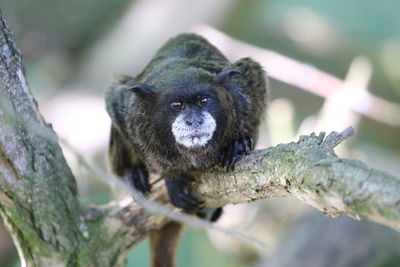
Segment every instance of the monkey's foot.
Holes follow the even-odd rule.
[[[145,194],[149,193],[151,191],[151,187],[149,183],[148,174],[148,173],[145,167],[141,165],[134,165],[126,172],[125,179],[127,183],[131,186],[132,186],[137,190],[142,193]]]
[[[195,214],[199,217],[203,219],[207,220],[211,222],[216,222],[220,217],[222,215],[223,209],[222,207],[217,207],[219,208],[204,208]]]
[[[239,158],[239,155],[247,154],[254,149],[254,144],[253,140],[248,134],[244,133],[240,133],[238,139],[236,140],[224,150],[222,151],[221,156],[221,163],[222,167],[226,166],[227,170],[227,171],[232,170],[234,170],[235,165]]]
[[[191,196],[190,194],[186,193],[187,181],[182,179],[166,179],[166,186],[167,186],[170,199],[171,203],[175,206],[179,208],[181,208],[185,211],[190,213],[195,212],[201,209],[201,204],[203,204],[204,203]]]

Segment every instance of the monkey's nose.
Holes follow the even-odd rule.
[[[197,127],[203,124],[203,119],[201,118],[196,118],[198,119],[186,120],[185,123],[189,126],[195,126]]]

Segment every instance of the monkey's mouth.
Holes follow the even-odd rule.
[[[210,135],[209,133],[198,131],[200,130],[196,130],[186,135],[182,136],[182,138],[190,138],[188,139],[201,138],[206,137]]]
[[[194,131],[189,132],[191,133],[184,134],[176,138],[176,141],[180,144],[184,146],[189,148],[194,147],[199,147],[203,146],[208,143],[212,136],[212,133],[211,133],[196,130]]]

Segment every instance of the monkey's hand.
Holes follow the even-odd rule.
[[[226,167],[227,171],[234,170],[235,165],[239,158],[239,155],[242,155],[250,153],[254,148],[254,143],[253,138],[251,138],[248,134],[244,133],[240,133],[238,138],[234,141],[226,148],[221,152],[221,163],[222,167]]]
[[[149,193],[151,191],[151,187],[149,183],[148,173],[144,165],[135,165],[130,168],[130,169],[126,170],[125,177],[126,182],[131,186],[132,186],[137,190],[142,193],[145,194]]]
[[[181,208],[185,211],[190,213],[200,211],[202,202],[198,200],[192,196],[187,192],[188,183],[190,182],[190,178],[181,175],[177,179],[176,177],[172,178],[165,178],[166,184],[168,191],[170,200],[173,205],[179,208]]]

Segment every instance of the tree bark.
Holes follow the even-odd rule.
[[[340,134],[333,132],[325,138],[325,134],[304,136],[296,143],[291,143],[256,151],[242,160],[237,166],[234,173],[228,173],[209,171],[203,174],[200,179],[195,182],[196,195],[210,206],[220,206],[230,203],[239,203],[274,197],[293,196],[319,209],[329,216],[334,217],[345,214],[357,219],[366,219],[386,225],[400,231],[400,179],[385,172],[370,168],[360,161],[338,158],[332,149],[351,134],[353,129],[349,128]]]
[[[80,202],[74,177],[63,156],[56,134],[44,120],[26,82],[20,53],[0,11],[0,73],[1,77],[0,96],[0,213],[17,247],[23,266],[124,266],[129,249],[140,240],[146,237],[150,230],[159,228],[170,219],[162,215],[147,212],[137,203],[116,202],[104,207],[90,207]],[[369,219],[400,230],[400,179],[383,172],[369,168],[359,161],[339,159],[333,151],[333,147],[350,135],[351,129],[340,134],[332,133],[326,138],[312,134],[301,138],[299,142],[282,145],[255,152],[245,157],[238,163],[234,172],[229,172],[216,168],[199,174],[199,179],[194,182],[193,194],[205,202],[206,207],[220,206],[230,203],[253,201],[257,199],[292,195],[332,216],[343,214]],[[158,187],[151,196],[167,204],[164,187]]]

